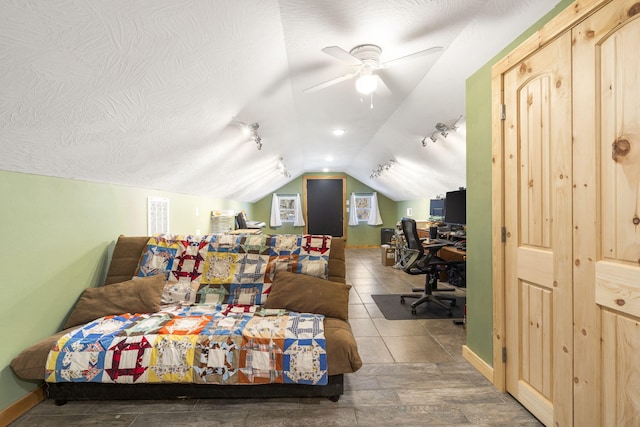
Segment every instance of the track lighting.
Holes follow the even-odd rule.
[[[258,150],[261,150],[262,146],[262,139],[258,133],[259,123],[248,124],[244,122],[240,121],[234,119],[234,125],[240,128],[241,132],[248,137],[249,140],[253,140],[256,144]]]
[[[261,150],[262,146],[261,138],[258,133],[257,131],[259,127],[259,123],[255,123],[248,125],[250,137],[256,144],[258,150]]]
[[[278,159],[278,163],[277,167],[280,174],[287,178],[290,178],[291,176],[290,172],[287,170],[286,165],[284,162],[283,156]]]
[[[396,162],[395,160],[391,159],[390,160],[383,164],[379,164],[377,168],[374,170],[372,170],[372,174],[370,176],[371,179],[374,179],[380,177],[384,172],[389,170]]]
[[[435,143],[439,135],[446,139],[450,131],[456,131],[458,127],[457,122],[463,117],[462,115],[457,119],[449,124],[438,122],[435,126],[436,130],[427,136],[423,137],[422,142],[423,147],[426,147],[426,143],[427,137],[431,139],[431,141]]]

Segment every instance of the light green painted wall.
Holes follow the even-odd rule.
[[[430,199],[423,199],[419,200],[401,201],[396,204],[398,221],[403,217],[407,217],[412,218],[416,220],[426,220],[429,218],[430,204]],[[412,215],[408,215],[408,209],[412,209],[411,210]]]
[[[355,226],[347,226],[347,246],[379,246],[381,238],[381,228],[394,228],[398,220],[396,203],[378,192],[378,199],[380,211],[384,223],[379,226],[373,226],[362,224]],[[333,173],[309,173],[295,179],[286,185],[276,190],[275,193],[290,194],[297,193],[303,196],[303,176],[346,176],[346,190],[348,198],[352,192],[374,192],[371,188],[351,176],[341,173],[331,172]],[[304,227],[294,227],[291,223],[284,224],[280,227],[271,228],[269,224],[272,196],[271,194],[252,205],[254,216],[249,219],[263,221],[268,225],[262,232],[275,234],[298,233],[304,232]]]
[[[467,251],[468,255],[467,268],[467,346],[487,363],[492,365],[493,346],[492,341],[492,304],[491,201],[491,142],[492,138],[491,127],[491,67],[540,28],[553,17],[570,5],[572,1],[562,0],[554,9],[510,44],[499,54],[467,79],[466,90],[467,161]]]
[[[396,224],[400,219],[397,215],[396,202],[377,192],[380,213],[383,220],[383,224],[378,226],[373,226],[363,223],[356,226],[347,225],[347,244],[350,246],[380,246],[381,242],[381,228],[390,228],[395,229]],[[372,189],[353,177],[347,175],[347,196],[350,197],[351,193],[362,193],[373,192]],[[348,217],[344,220],[348,221]]]
[[[0,409],[6,407],[36,388],[36,383],[22,381],[15,376],[9,366],[11,360],[23,349],[59,330],[70,308],[84,289],[101,284],[106,274],[106,267],[118,235],[147,235],[147,196],[162,197],[170,200],[170,231],[176,233],[194,233],[198,229],[205,234],[209,229],[209,211],[216,209],[251,210],[250,204],[136,188],[0,171],[0,224],[3,243],[0,247],[0,267],[2,271],[0,307],[0,329],[3,333],[0,348]],[[194,215],[197,207],[200,215]]]

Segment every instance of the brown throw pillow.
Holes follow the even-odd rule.
[[[156,275],[95,288],[87,288],[76,303],[63,328],[67,328],[87,323],[104,316],[128,313],[150,313],[159,311],[161,297],[166,279],[164,275]]]
[[[264,308],[282,308],[298,312],[319,314],[344,320],[348,320],[348,302],[350,285],[330,281],[311,276],[283,271],[278,271],[275,276]]]

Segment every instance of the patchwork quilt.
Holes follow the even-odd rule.
[[[137,278],[164,273],[168,280],[162,300],[164,304],[181,302],[207,304],[226,303],[236,305],[265,304],[276,270],[284,270],[327,279],[331,240],[331,236],[305,235],[244,235],[214,234],[202,236],[160,234],[151,237],[143,253],[136,271]]]
[[[242,384],[282,383],[327,385],[327,365],[325,340],[322,315],[298,313],[281,310],[268,310],[258,306],[222,305],[173,306],[152,314],[126,314],[103,317],[70,332],[60,338],[49,353],[46,369],[45,382],[165,383]]]

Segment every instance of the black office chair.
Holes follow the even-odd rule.
[[[421,292],[421,294],[404,294],[400,296],[400,303],[405,304],[405,298],[417,298],[417,300],[411,304],[412,314],[416,314],[416,307],[425,302],[432,302],[439,305],[447,310],[448,317],[452,316],[452,308],[456,303],[456,298],[452,296],[447,296],[434,294],[434,292],[447,292],[456,290],[451,288],[443,289],[439,289],[437,285],[440,273],[448,270],[449,266],[448,262],[437,256],[437,252],[449,243],[444,242],[428,244],[426,253],[418,233],[415,220],[408,218],[402,218],[401,222],[406,244],[405,250],[409,255],[406,263],[402,269],[407,273],[413,275],[418,275],[422,274],[426,275],[424,289],[418,288],[413,289],[414,292]],[[449,301],[448,304],[443,301]]]
[[[241,212],[236,215],[236,221],[237,229],[247,229],[247,224],[245,216],[243,212]]]

